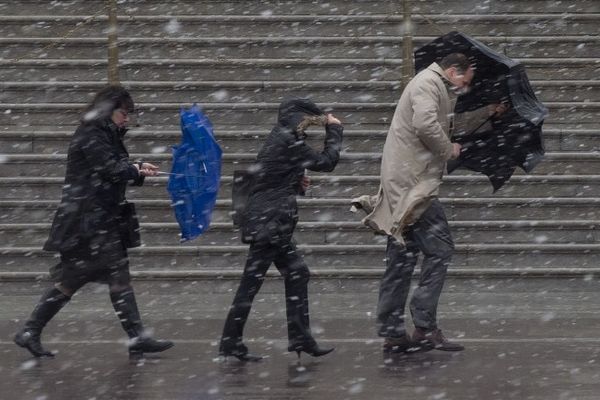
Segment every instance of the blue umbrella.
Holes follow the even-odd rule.
[[[222,150],[214,138],[212,124],[195,103],[189,110],[182,109],[180,113],[182,134],[183,136],[181,144],[173,146],[173,162],[167,189],[171,196],[173,209],[181,230],[181,242],[196,238],[209,228],[211,215],[215,205],[220,184]]]

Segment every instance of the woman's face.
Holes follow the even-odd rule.
[[[114,111],[111,118],[117,127],[122,128],[126,128],[128,124],[130,119],[129,114],[129,112],[120,108],[115,110]]]

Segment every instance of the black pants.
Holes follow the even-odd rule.
[[[377,312],[378,334],[383,337],[399,337],[406,334],[405,323],[405,306],[410,288],[412,275],[418,259],[419,253],[423,253],[420,278],[411,300],[410,309],[414,326],[428,330],[437,328],[437,308],[439,299],[453,252],[454,246],[445,214],[439,199],[435,199],[415,224],[410,227],[405,235],[405,246],[400,245],[397,240],[390,236],[388,240],[386,255],[387,267],[381,282]]]
[[[243,330],[249,314],[255,296],[261,288],[266,273],[273,262],[284,279],[287,315],[288,337],[290,346],[306,344],[310,345],[314,343],[309,326],[308,291],[309,271],[301,256],[297,251],[295,243],[290,242],[282,246],[253,243],[251,244],[242,278],[226,320],[221,341],[221,350],[232,351],[240,347],[243,339]]]

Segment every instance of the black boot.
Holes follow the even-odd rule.
[[[40,341],[41,332],[46,325],[71,298],[65,295],[56,288],[49,288],[42,296],[22,330],[15,335],[14,341],[17,345],[26,349],[35,357],[55,357],[50,351],[44,349]]]
[[[143,357],[143,353],[154,353],[164,351],[174,346],[174,342],[163,340],[157,340],[144,336],[144,331],[134,294],[132,289],[118,292],[110,292],[111,301],[116,312],[125,331],[130,339],[129,350],[129,355],[131,359],[139,359]]]
[[[332,352],[336,348],[330,347],[332,348],[323,348],[319,347],[317,343],[313,340],[314,341],[310,341],[303,343],[293,344],[287,347],[289,352],[295,351],[300,359],[301,353],[302,351],[314,357],[319,357],[323,356]]]
[[[239,361],[248,362],[257,362],[263,359],[263,356],[258,355],[250,354],[247,347],[240,341],[233,343],[227,339],[222,339],[220,344],[219,351],[219,355],[226,358],[226,357],[231,356],[236,357]]]

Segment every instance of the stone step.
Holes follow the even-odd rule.
[[[519,267],[544,268],[570,266],[581,268],[597,268],[600,254],[600,244],[456,244],[452,267],[463,268],[492,268]],[[132,270],[165,271],[195,270],[201,268],[226,271],[237,270],[243,267],[248,249],[247,245],[211,246],[150,246],[131,249],[129,253]],[[384,266],[385,245],[355,245],[319,245],[299,246],[309,267],[316,270],[323,268],[332,269],[346,269],[350,266],[363,266],[377,268]],[[36,247],[2,247],[0,251],[0,272],[30,272],[46,270],[58,262],[57,254],[45,252]]]
[[[3,160],[0,176],[5,177],[64,177],[67,156],[63,154],[0,154]],[[562,152],[552,153],[545,153],[544,158],[530,174],[535,175],[544,175],[548,174],[565,175],[590,174],[600,174],[600,152]],[[380,174],[381,153],[342,153],[338,164],[333,172],[325,175],[376,175]],[[256,153],[225,153],[222,158],[221,171],[222,175],[232,175],[234,170],[251,168],[256,162]],[[165,148],[168,153],[156,154],[130,154],[131,160],[143,160],[158,165],[163,172],[171,171],[172,161],[171,149]],[[457,170],[453,175],[464,174],[474,174],[466,170]],[[308,176],[317,176],[322,174],[310,171]],[[519,168],[514,174],[518,175],[525,173]]]
[[[122,58],[204,58],[208,57],[241,58],[253,57],[262,58],[279,58],[292,56],[296,57],[311,58],[326,56],[332,58],[402,58],[402,36],[354,36],[336,37],[316,36],[294,37],[254,36],[246,35],[238,37],[179,37],[175,38],[123,37],[119,38],[119,53]],[[560,36],[476,36],[474,37],[495,50],[512,58],[531,57],[556,57],[560,58],[583,57],[600,57],[600,35],[576,35]],[[50,37],[25,38],[20,37],[0,37],[0,57],[5,59],[54,58],[80,58],[89,59],[106,57],[107,39],[102,37],[74,37],[70,38]],[[415,48],[434,40],[435,36],[414,36]]]
[[[374,102],[379,103],[396,102],[402,93],[401,83],[397,81],[194,81],[122,81],[122,85],[129,89],[136,102],[142,103],[155,102],[158,98],[163,102],[202,102],[206,100],[224,102],[278,102],[291,93],[300,97],[309,97],[321,102],[335,102],[341,99],[347,102]],[[88,103],[99,90],[107,85],[101,81],[65,82],[0,82],[0,102],[15,103],[38,103],[42,102],[53,103]],[[600,80],[554,80],[552,81],[530,81],[539,101],[579,102],[584,101],[600,102]]]
[[[380,36],[404,34],[403,15],[387,13],[362,15],[234,15],[230,13],[223,15],[144,15],[139,13],[131,15],[119,15],[118,20],[118,35],[125,37],[238,36],[248,33],[259,36],[273,35],[278,36]],[[433,24],[442,32],[460,31],[470,35],[570,35],[595,34],[600,20],[600,14],[587,13],[583,14],[531,14],[439,14],[416,14],[412,16],[412,34],[419,36],[431,34]],[[103,37],[108,29],[108,17],[104,15],[97,16],[89,15],[0,15],[0,37],[60,37],[75,29],[80,35],[82,31],[92,37]]]
[[[0,125],[10,130],[15,127],[60,126],[72,125],[73,121],[78,121],[86,104],[82,103],[0,103]],[[234,129],[242,127],[272,125],[280,103],[214,103],[201,103],[201,105],[217,129]],[[395,108],[396,103],[319,103],[325,111],[335,113],[344,123],[346,127],[353,129],[387,129]],[[589,129],[600,127],[600,102],[545,102],[550,114],[545,121],[548,125],[568,125],[568,128]],[[135,116],[136,123],[145,127],[172,129],[179,124],[179,112],[182,106],[190,106],[190,104],[174,103],[138,103],[139,115]]]
[[[70,141],[76,126],[59,130],[41,128],[4,131],[0,130],[0,148],[4,154],[25,154],[29,153],[44,154],[66,153]],[[583,152],[600,151],[600,130],[572,129],[553,128],[545,124],[543,131],[544,145],[547,152],[565,151],[570,152]],[[150,153],[154,154],[168,152],[170,148],[181,140],[181,130],[164,130],[156,131],[133,127],[125,137],[127,149],[132,153]],[[219,130],[215,132],[216,138],[224,152],[237,153],[241,151],[248,152],[257,152],[263,144],[265,139],[272,127],[267,126],[259,130],[245,130],[229,131]],[[347,152],[381,152],[388,131],[344,129],[343,149]],[[311,145],[318,146],[322,145],[322,132],[310,129],[307,140]]]
[[[596,220],[523,220],[471,221],[450,221],[454,243],[512,243],[517,244],[554,243],[558,244],[571,243],[598,243],[600,236],[598,229],[600,221]],[[341,245],[386,243],[386,236],[374,236],[373,231],[361,224],[356,217],[357,221],[299,222],[294,235],[298,244],[334,244]],[[0,241],[4,247],[19,246],[33,247],[42,246],[47,239],[50,228],[50,223],[13,223],[9,224],[0,224]],[[149,222],[141,224],[141,236],[145,246],[177,246],[180,242],[180,229],[176,222]],[[207,232],[188,244],[193,245],[212,245],[223,246],[240,244],[240,231],[229,222],[213,222]]]
[[[394,13],[402,13],[401,4],[396,1],[386,0],[363,0],[359,1],[331,0],[325,3],[314,0],[305,0],[295,1],[292,8],[288,2],[277,0],[246,0],[242,3],[238,1],[158,0],[130,0],[124,3],[118,3],[119,15],[153,14],[158,15],[240,15],[276,15],[281,14],[304,15],[337,15],[342,14],[357,15],[379,14],[383,12]],[[510,0],[496,1],[466,0],[431,0],[429,1],[414,1],[412,9],[414,13],[435,14],[443,10],[449,13],[481,14],[524,13],[539,14],[542,9],[544,13],[600,13],[600,4],[595,0],[573,0],[556,2],[556,0]],[[59,15],[104,15],[106,3],[102,0],[70,0],[66,2],[53,2],[41,6],[38,0],[21,0],[18,7],[14,7],[11,2],[0,3],[0,9],[3,15],[38,15],[42,14]]]
[[[127,59],[120,56],[120,78],[125,81],[179,81],[183,79],[194,81],[210,81],[285,80],[292,76],[297,80],[331,81],[340,80],[400,80],[402,60],[396,55],[392,58],[379,57],[372,59],[347,58],[292,58],[289,53],[285,58],[226,58],[211,57],[200,59]],[[46,57],[42,59],[28,57],[20,60],[0,59],[0,79],[7,81],[106,81],[107,62],[105,58],[89,59],[54,59]],[[600,66],[599,58],[552,58],[550,53],[542,58],[527,57],[520,60],[526,67],[529,78],[536,80],[588,80],[597,79]]]
[[[470,267],[451,267],[447,273],[448,277],[459,279],[499,279],[518,278],[522,282],[530,284],[532,281],[522,281],[522,278],[560,278],[563,287],[566,279],[587,279],[600,273],[600,269],[591,267],[582,268],[558,266],[552,267],[525,267],[478,268]],[[227,285],[231,290],[235,290],[242,275],[242,271],[219,270],[202,268],[191,270],[149,270],[137,269],[131,272],[132,278],[138,285],[142,283],[159,284],[164,288],[166,282],[190,282],[195,285],[200,282],[206,285],[213,285],[217,282],[222,286]],[[367,280],[374,288],[378,285],[386,269],[381,268],[358,266],[351,266],[346,268],[329,269],[325,268],[311,269],[311,283],[321,279],[327,282],[332,279],[337,279],[344,288],[348,288],[348,283],[357,280]],[[0,271],[0,282],[30,282],[51,281],[47,268],[43,270],[26,272],[14,271]],[[282,278],[275,269],[270,269],[266,275],[268,280]],[[420,269],[416,267],[412,277],[417,280],[420,275]]]
[[[600,219],[600,198],[567,198],[546,197],[542,198],[441,198],[449,221],[461,221],[476,220],[485,221],[508,220],[512,221],[529,220],[593,220]],[[351,199],[347,198],[309,198],[299,197],[298,201],[300,222],[358,221],[364,214],[349,212]],[[0,223],[50,223],[59,204],[58,200],[49,198],[44,200],[0,200]],[[136,199],[135,203],[140,222],[174,222],[170,199]],[[212,215],[212,222],[231,222],[231,199],[219,199]]]
[[[558,197],[600,197],[600,175],[516,175],[495,193],[486,177],[480,176],[449,175],[444,178],[440,191],[440,197],[468,198],[473,197],[498,198],[512,198],[517,197],[527,199],[551,196]],[[311,186],[307,193],[307,198],[351,198],[366,194],[376,194],[379,188],[379,176],[313,176],[311,180]],[[0,177],[0,200],[54,200],[60,198],[64,178],[60,177],[16,177],[4,178]],[[140,199],[168,199],[166,188],[167,178],[148,178],[145,185],[141,187],[132,187],[128,189],[128,196],[131,200]],[[219,195],[219,199],[230,199],[232,176],[222,176]]]

